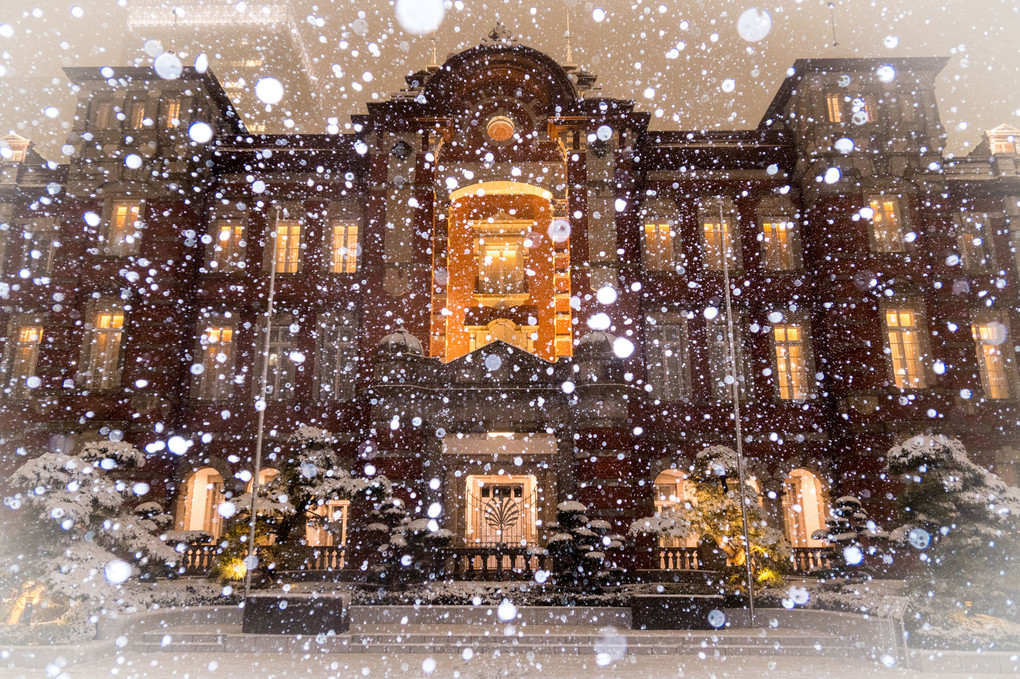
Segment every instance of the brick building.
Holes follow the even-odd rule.
[[[763,501],[796,548],[811,549],[829,498],[857,493],[874,516],[891,516],[894,484],[882,477],[883,454],[906,436],[928,431],[959,436],[978,459],[1016,481],[1019,386],[1011,327],[1019,327],[1020,157],[1013,128],[995,128],[968,158],[947,158],[933,87],[944,58],[797,60],[756,129],[735,131],[655,131],[634,102],[602,97],[593,75],[494,33],[480,45],[406,77],[407,87],[354,118],[354,133],[334,135],[254,135],[245,129],[214,76],[186,69],[179,79],[162,80],[149,68],[66,68],[79,93],[68,166],[45,162],[23,138],[8,138],[0,168],[4,354],[0,432],[5,470],[40,450],[69,450],[95,437],[123,438],[152,454],[144,473],[184,530],[220,531],[215,504],[250,483],[270,278],[275,305],[267,343],[266,467],[300,425],[333,431],[353,473],[386,474],[416,513],[437,502],[459,548],[542,543],[557,502],[576,498],[618,530],[685,495],[683,472],[705,445],[734,445],[722,268],[731,276],[744,452]],[[497,531],[480,517],[487,501],[517,502],[521,518]],[[360,518],[336,513],[355,532]]]

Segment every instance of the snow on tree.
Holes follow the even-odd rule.
[[[547,527],[553,534],[549,539],[547,545],[549,553],[552,557],[556,574],[556,581],[558,586],[591,591],[607,583],[610,573],[607,569],[607,548],[617,549],[613,545],[614,539],[608,535],[610,527],[609,522],[588,520],[586,505],[575,501],[565,501],[557,505],[556,521]]]
[[[92,604],[110,604],[126,596],[121,585],[142,572],[149,576],[170,574],[180,555],[166,541],[167,517],[157,503],[144,502],[132,511],[130,504],[149,490],[145,484],[133,484],[123,478],[127,473],[144,465],[145,456],[128,443],[115,441],[85,442],[79,454],[45,453],[26,462],[8,479],[14,493],[4,500],[7,508],[20,514],[20,530],[7,532],[2,539],[0,581],[5,591],[20,590],[30,583],[43,583],[51,596],[74,602],[86,601]]]
[[[905,485],[897,498],[905,523],[893,532],[893,537],[907,543],[919,553],[920,566],[912,570],[911,585],[922,598],[945,594],[957,606],[969,600],[989,611],[1010,610],[1015,617],[1015,605],[1020,588],[1020,489],[1009,486],[993,473],[971,461],[962,442],[942,435],[920,435],[892,448],[887,455],[888,471]]]
[[[882,530],[870,519],[860,500],[852,496],[842,496],[835,501],[826,520],[826,527],[815,531],[811,535],[812,539],[828,541],[834,548],[834,558],[839,565],[838,570],[848,571],[856,567],[865,568],[867,555],[875,555],[880,551],[878,546],[887,541],[888,533]]]
[[[752,557],[752,570],[759,585],[781,585],[790,565],[789,545],[781,531],[769,526],[765,509],[760,503],[757,492],[748,482],[744,484],[743,493],[739,492],[739,485],[736,452],[723,446],[710,446],[699,452],[687,481],[694,485],[694,502],[676,505],[662,514],[634,521],[629,530],[633,535],[642,532],[658,536],[685,539],[700,537],[699,558],[704,555],[706,561],[710,551],[717,548],[726,555],[725,569],[730,583],[739,586],[744,580],[746,552],[744,545],[741,498],[746,508]]]
[[[413,519],[408,515],[404,501],[393,496],[391,484],[383,478],[384,483],[377,484],[372,493],[376,498],[367,530],[376,536],[377,548],[381,558],[374,570],[375,577],[387,588],[397,588],[435,578],[441,574],[440,562],[442,551],[453,540],[453,534],[449,530],[441,528],[435,519],[421,518]]]

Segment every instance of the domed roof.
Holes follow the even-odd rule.
[[[393,332],[383,337],[377,344],[377,353],[400,354],[422,356],[424,355],[422,344],[416,337],[404,328],[400,327]]]
[[[614,355],[613,346],[615,339],[613,335],[603,331],[593,331],[586,334],[579,339],[577,348],[574,354],[593,355]]]

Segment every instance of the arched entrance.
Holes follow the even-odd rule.
[[[817,476],[806,469],[799,468],[791,471],[784,483],[783,505],[784,519],[787,538],[794,548],[814,548],[826,545],[825,541],[814,539],[811,536],[815,531],[825,526],[825,518],[827,514],[827,505],[821,483]]]
[[[222,533],[223,519],[217,509],[224,499],[222,477],[219,472],[209,466],[196,471],[188,477],[183,486],[183,492],[178,502],[177,521],[177,529],[185,531],[203,531],[210,534],[215,542]]]

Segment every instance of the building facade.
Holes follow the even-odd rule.
[[[933,85],[945,59],[813,59],[796,61],[757,128],[737,131],[657,131],[633,102],[602,97],[593,75],[517,43],[497,29],[480,45],[406,77],[407,88],[353,117],[355,132],[344,135],[260,135],[247,132],[215,77],[187,69],[179,79],[161,80],[150,68],[67,68],[81,95],[69,143],[77,149],[67,167],[43,161],[24,139],[8,139],[0,182],[4,348],[0,433],[6,470],[42,450],[70,450],[95,437],[123,438],[151,454],[143,473],[183,530],[220,531],[215,505],[250,484],[263,368],[268,474],[300,426],[332,431],[352,474],[385,474],[416,515],[437,504],[458,548],[543,544],[558,501],[578,500],[618,531],[686,496],[684,477],[698,451],[710,445],[734,446],[733,393],[739,394],[744,453],[762,501],[796,548],[812,549],[830,498],[853,493],[878,520],[892,517],[896,482],[883,476],[885,451],[911,435],[931,431],[960,437],[978,460],[1016,482],[1019,383],[1011,329],[1019,325],[1020,162],[1015,129],[999,127],[967,158],[946,158]],[[492,503],[516,505],[515,521],[496,525],[485,514]],[[722,282],[731,277],[734,343],[730,343]],[[363,518],[346,506],[338,514],[354,534]],[[631,564],[638,568],[690,567],[654,560]],[[266,335],[269,292],[275,304]]]

